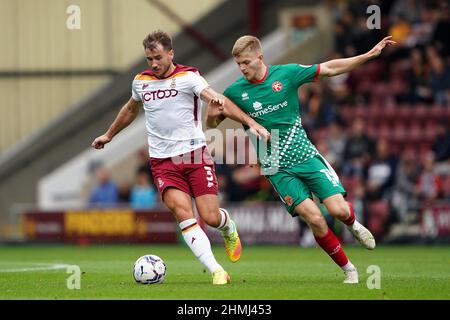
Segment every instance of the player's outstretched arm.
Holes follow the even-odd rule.
[[[141,102],[137,101],[130,97],[130,100],[122,107],[117,116],[107,131],[102,135],[94,139],[91,146],[96,149],[100,149],[104,148],[104,145],[110,142],[116,134],[126,127],[135,119],[139,112]]]
[[[395,41],[391,40],[392,36],[388,36],[382,40],[369,51],[363,54],[356,56],[348,58],[338,59],[331,60],[320,64],[320,70],[319,77],[329,77],[334,76],[351,71],[362,64],[370,60],[379,56],[385,47],[390,45],[394,45],[397,43]]]
[[[215,127],[223,120],[227,117],[249,127],[250,131],[258,137],[258,138],[270,139],[270,133],[262,126],[258,124],[255,120],[250,117],[228,98],[215,92],[212,88],[207,88],[202,91],[201,96],[202,100],[208,102],[208,106],[207,127]]]

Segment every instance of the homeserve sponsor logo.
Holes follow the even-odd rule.
[[[285,99],[285,101],[275,105],[269,105],[265,107],[263,107],[261,103],[257,101],[253,103],[253,108],[257,111],[253,112],[248,112],[248,114],[252,117],[257,117],[268,114],[272,112],[276,111],[285,107],[288,106],[288,103]]]

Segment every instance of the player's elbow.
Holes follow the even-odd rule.
[[[336,76],[342,73],[340,70],[335,69],[331,69],[328,75],[328,77],[331,77]]]
[[[319,76],[324,77],[330,77],[338,75],[341,73],[339,69],[338,68],[329,66],[325,63],[321,65],[320,74]]]
[[[328,70],[322,74],[321,73],[322,76],[331,77],[336,76],[340,74],[339,70],[331,68],[328,68],[330,69],[326,69]]]

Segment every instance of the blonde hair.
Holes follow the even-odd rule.
[[[236,57],[242,54],[243,52],[248,51],[252,52],[261,53],[262,52],[262,48],[260,40],[256,37],[248,35],[245,35],[236,40],[232,50],[232,54],[235,58]]]

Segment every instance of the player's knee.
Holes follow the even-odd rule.
[[[340,202],[332,206],[333,207],[329,209],[329,213],[334,217],[339,218],[337,219],[343,220],[347,219],[349,215],[349,207],[346,201],[340,201]]]
[[[326,231],[327,225],[325,220],[321,214],[316,214],[309,217],[307,222],[313,230],[320,231]]]

